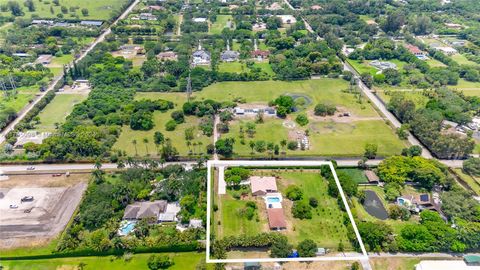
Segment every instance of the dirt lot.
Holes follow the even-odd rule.
[[[339,270],[350,269],[353,262],[351,261],[338,261],[332,262],[326,261],[322,262],[318,261],[319,262],[311,262],[307,263],[303,262],[290,262],[282,264],[280,269],[287,270],[295,270],[318,269]],[[243,269],[243,264],[227,264],[226,269],[236,270]],[[275,267],[276,263],[262,263],[262,269],[279,269]]]
[[[80,201],[83,193],[87,186],[88,174],[81,175],[71,175],[69,178],[64,175],[57,177],[50,175],[22,175],[10,176],[10,180],[0,181],[0,248],[11,248],[44,244],[61,232],[67,224]],[[34,200],[30,202],[21,202],[21,198],[25,196],[33,196]]]

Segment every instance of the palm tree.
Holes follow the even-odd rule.
[[[146,152],[147,157],[149,155],[148,146],[149,141],[148,138],[143,138],[143,143],[145,144]]]
[[[285,152],[285,148],[287,144],[287,140],[283,139],[284,140],[281,140],[280,144],[282,148],[282,152]]]
[[[135,151],[135,155],[138,156],[137,146],[137,142],[135,138],[134,140],[133,138],[132,143],[134,145]]]
[[[251,149],[251,153],[253,156],[254,152],[254,149],[255,145],[254,141],[250,141],[249,144],[249,145]]]

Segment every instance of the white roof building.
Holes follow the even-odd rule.
[[[421,262],[415,266],[415,270],[480,270],[480,266],[469,266],[462,260],[426,260]]]
[[[207,18],[199,17],[197,18],[195,18],[191,21],[198,23],[202,23],[207,22]]]

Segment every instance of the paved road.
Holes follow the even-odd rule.
[[[56,84],[62,79],[63,75],[63,70],[62,73],[53,79],[50,84],[47,88],[46,91],[42,92],[34,98],[33,102],[29,104],[21,110],[17,116],[17,118],[13,121],[0,132],[0,144],[6,140],[6,135],[10,132],[15,129],[18,124],[33,108],[48,92],[53,91]],[[77,62],[81,60],[99,43],[105,40],[106,36],[111,33],[111,27],[117,24],[119,20],[124,19],[141,0],[135,0],[110,26],[104,30],[104,32],[93,42],[90,45],[87,49],[83,51],[79,57],[74,61]],[[68,65],[69,68],[73,66],[73,61]]]

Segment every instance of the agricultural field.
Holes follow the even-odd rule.
[[[125,255],[122,257],[113,256],[97,257],[83,257],[37,260],[26,260],[4,261],[0,263],[3,267],[4,270],[56,270],[60,269],[65,270],[75,270],[80,269],[79,265],[83,265],[82,269],[86,270],[107,269],[115,270],[118,269],[148,269],[147,263],[149,257],[153,254],[137,254],[129,256]],[[168,268],[170,270],[192,270],[203,260],[204,262],[205,253],[188,252],[183,253],[167,253],[174,260],[174,265]],[[209,265],[206,269],[213,269],[213,265]],[[155,255],[163,255],[160,253],[155,253]]]
[[[477,66],[478,64],[474,62],[469,60],[462,54],[457,53],[457,54],[452,55],[451,58],[460,65],[470,65]]]
[[[79,103],[84,100],[88,96],[80,94],[57,94],[54,99],[39,113],[38,117],[40,118],[39,122],[36,126],[36,130],[40,131],[44,131],[51,132],[55,131],[57,125],[62,124],[67,116],[70,114],[73,109],[74,105]]]
[[[30,18],[35,15],[41,18],[58,18],[56,14],[62,14],[61,7],[63,6],[67,8],[68,12],[64,14],[64,18],[69,19],[75,18],[75,16],[83,20],[107,20],[111,18],[113,13],[119,13],[122,7],[128,0],[104,0],[100,1],[94,0],[59,0],[59,4],[58,6],[49,1],[33,0],[35,8],[35,11],[29,12],[25,6],[21,5],[25,17]],[[88,15],[84,17],[81,11],[82,7],[88,9]],[[0,12],[0,16],[11,16],[11,12]],[[8,2],[8,0],[0,0],[0,6]],[[74,8],[74,12],[70,10]]]

